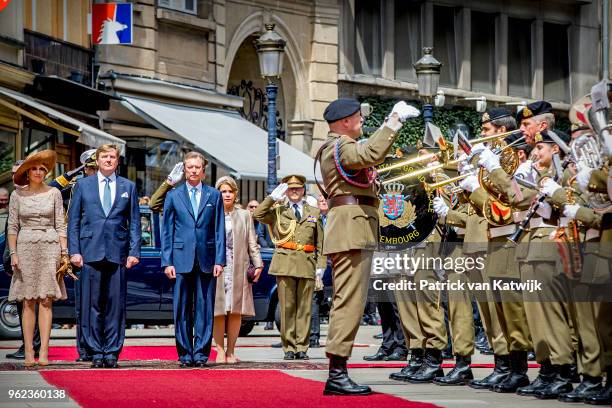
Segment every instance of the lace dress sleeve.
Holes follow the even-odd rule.
[[[10,198],[9,211],[9,215],[7,223],[7,234],[12,235],[18,235],[20,227],[19,222],[19,196],[17,191],[13,191]]]
[[[58,189],[54,188],[53,195],[54,196],[55,224],[54,226],[57,232],[60,237],[67,237],[67,229],[65,221],[63,203],[61,192]]]

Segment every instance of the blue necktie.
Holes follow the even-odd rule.
[[[298,205],[294,203],[293,205],[295,216],[298,222],[301,220],[301,216]]]
[[[102,206],[106,217],[110,212],[112,204],[111,203],[111,199],[110,178],[106,177],[104,180],[105,184],[103,193]]]
[[[196,187],[192,187],[191,190],[191,197],[190,199],[193,211],[195,217],[197,217],[198,213],[198,207],[196,197],[197,189]]]

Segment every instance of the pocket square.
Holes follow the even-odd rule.
[[[121,194],[121,198],[128,198],[129,196],[127,192],[125,192]]]

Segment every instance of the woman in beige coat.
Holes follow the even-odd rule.
[[[215,342],[217,355],[216,362],[234,364],[236,360],[234,350],[241,324],[242,316],[255,316],[252,289],[247,278],[247,271],[251,263],[256,268],[253,281],[257,282],[262,271],[263,265],[250,212],[236,207],[238,188],[235,180],[228,176],[224,176],[218,180],[215,187],[221,192],[225,215],[226,247],[226,265],[222,274],[217,280],[214,317],[213,335]],[[224,349],[224,336],[227,332],[227,349]]]

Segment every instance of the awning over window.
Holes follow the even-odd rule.
[[[122,156],[125,152],[125,141],[58,111],[26,95],[8,89],[0,86],[0,104],[9,108],[29,118],[46,126],[54,128],[77,137],[78,142],[91,147],[97,147],[103,144],[115,144],[120,148]],[[17,106],[14,102],[19,102],[35,110],[33,111]],[[65,126],[56,122],[55,119],[76,128],[76,130]]]
[[[227,168],[238,177],[263,180],[267,179],[267,132],[241,117],[239,113],[231,111],[197,108],[154,101],[150,100],[124,96],[126,107],[138,113],[151,124],[164,131],[170,130],[200,148],[212,159]],[[303,174],[309,182],[314,182],[313,167],[313,158],[284,142],[279,140],[280,169],[277,173],[279,178],[292,174]]]

